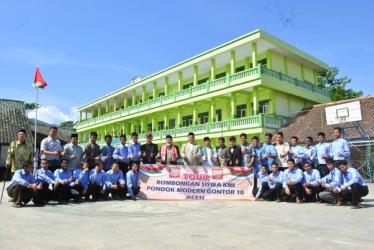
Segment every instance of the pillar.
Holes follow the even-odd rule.
[[[152,84],[153,84],[153,90],[152,91],[153,99],[156,99],[157,97],[157,93],[158,95],[157,90],[157,82],[154,81]]]
[[[165,96],[169,94],[169,77],[165,77],[165,81],[164,88]]]
[[[254,111],[253,115],[257,115],[258,113],[258,91],[257,87],[254,87],[253,90],[252,103],[253,101],[253,111]]]
[[[86,117],[84,117],[86,121],[87,119],[87,111],[84,112],[85,116]]]
[[[146,88],[143,84],[142,89],[142,102],[144,103],[146,100]]]
[[[124,95],[124,98],[123,105],[125,109],[127,106],[127,95]]]
[[[250,94],[246,103],[247,116],[252,116],[253,114],[251,109],[252,95],[253,94]]]
[[[180,71],[178,73],[178,91],[181,91],[183,88],[183,73],[184,72]]]
[[[118,101],[118,98],[115,98],[114,101],[113,110],[114,112],[117,111],[118,106],[117,108]]]
[[[230,104],[231,117],[233,120],[236,116],[235,114],[237,113],[235,111],[236,107],[236,95],[233,93],[231,93]]]
[[[177,117],[176,126],[177,128],[182,127],[181,114],[181,112],[179,108],[177,112]]]
[[[130,133],[134,132],[134,125],[135,127],[134,121],[131,121],[131,124],[130,131],[131,129]]]
[[[286,56],[284,56],[284,74],[288,75],[288,60]]]
[[[270,103],[268,104],[270,105],[269,109],[269,113],[272,114],[276,114],[276,105],[275,100],[276,102],[275,98],[275,94],[274,90],[271,90],[269,94]]]
[[[244,60],[244,65],[246,70],[250,68],[250,57],[246,57]]]
[[[236,65],[236,52],[234,51],[230,51],[230,74],[234,74],[235,73]]]
[[[252,52],[251,50],[252,54],[251,52],[252,56],[252,63],[253,67],[256,67],[257,63],[257,45],[255,42],[251,44]]]
[[[268,49],[266,52],[267,64],[267,68],[272,69],[272,53],[271,49]]]
[[[193,70],[194,68],[193,81],[193,86],[196,86],[198,82],[198,75],[199,71],[198,70],[198,66],[196,65],[194,65]]]
[[[98,107],[98,117],[101,116],[101,104],[99,104]]]
[[[166,111],[164,111],[164,129],[168,128],[169,129],[168,119]]]
[[[109,113],[110,104],[108,99],[106,102],[106,105],[105,110],[106,114]]]
[[[214,122],[215,114],[215,101],[213,100],[211,100],[210,105],[210,114],[209,118],[210,122]]]
[[[215,80],[216,70],[216,62],[215,58],[212,58],[211,61],[210,72],[210,76],[211,80]]]
[[[79,114],[80,114],[80,118],[79,121],[82,121],[82,111],[80,111]]]
[[[141,124],[141,132],[140,130],[141,133],[145,132],[144,122],[145,124],[144,119],[141,119],[140,126]]]
[[[300,65],[301,71],[301,81],[305,81],[305,75],[304,64],[302,64]]]
[[[132,90],[132,106],[136,105],[136,91],[134,90]]]
[[[197,111],[195,103],[193,103],[193,119],[192,123],[194,123],[191,125],[196,125],[197,123]]]
[[[152,132],[155,131],[156,131],[155,126],[155,118],[156,117],[152,116],[152,121],[151,119],[152,127]]]

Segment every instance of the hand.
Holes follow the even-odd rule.
[[[312,191],[310,189],[306,188],[305,190],[308,195],[311,195],[312,193]]]
[[[11,167],[10,164],[6,164],[6,168],[9,169]]]
[[[37,184],[31,184],[31,189],[36,190],[37,188]]]
[[[39,183],[39,185],[37,187],[38,190],[41,190],[43,187],[42,183]]]
[[[292,185],[293,184],[292,180],[288,180],[287,183],[288,185]]]
[[[338,193],[339,192],[338,189],[334,188],[333,191],[334,193]]]
[[[84,154],[83,159],[86,160],[87,160],[87,158],[86,154]]]
[[[118,189],[118,186],[117,185],[112,185],[112,189],[116,189],[114,190]]]
[[[145,152],[141,155],[144,157],[146,157],[146,153]]]
[[[99,160],[99,156],[98,156],[93,159],[98,160]]]
[[[309,184],[311,183],[307,182],[305,184],[307,187],[311,185]]]
[[[323,183],[320,185],[324,188],[326,188],[326,184],[324,183]]]
[[[76,157],[75,155],[71,155],[70,158],[71,159],[73,160],[77,158]]]
[[[341,185],[341,189],[344,190],[348,188],[344,185]]]
[[[291,195],[291,192],[288,186],[287,188],[286,186],[285,191],[286,195],[289,196]]]

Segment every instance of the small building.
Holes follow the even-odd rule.
[[[311,109],[304,110],[297,113],[286,125],[279,129],[284,135],[284,139],[289,142],[292,136],[297,136],[301,143],[307,136],[311,136],[317,144],[317,134],[320,132],[325,132],[327,141],[331,141],[334,139],[333,134],[334,127],[342,127],[344,132],[343,135],[349,142],[352,154],[350,160],[351,164],[361,168],[367,176],[373,178],[373,152],[372,147],[374,143],[374,117],[373,113],[374,109],[374,96],[366,96],[357,98],[340,101],[314,105]],[[327,125],[326,114],[326,107],[330,107],[342,104],[352,103],[355,102],[360,102],[361,119],[359,121],[345,122],[329,125]]]

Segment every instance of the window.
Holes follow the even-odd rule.
[[[176,120],[173,118],[174,119],[170,119],[169,122],[169,129],[174,129],[175,128],[175,124]]]
[[[152,132],[152,123],[148,123],[147,126],[147,132]]]
[[[164,121],[159,121],[158,124],[158,131],[164,130],[164,125],[165,125]]]
[[[193,83],[187,83],[189,84],[185,84],[183,87],[183,89],[187,89],[191,86],[193,86]]]
[[[204,124],[208,122],[208,112],[202,112],[204,113],[200,113],[199,112],[198,117],[200,124]]]
[[[217,109],[215,113],[216,113],[215,120],[216,121],[222,121],[222,109]]]
[[[187,127],[192,125],[192,122],[193,116],[191,115],[187,116],[182,117],[182,125],[183,127]]]
[[[221,72],[223,73],[220,73],[216,75],[215,74],[215,79],[221,78],[226,76],[226,72]]]
[[[267,67],[267,59],[265,58],[263,59],[258,61],[257,63],[262,65],[263,67]]]
[[[265,114],[269,114],[269,102],[270,104],[269,100],[261,100],[263,101],[259,101],[259,113]]]
[[[206,83],[209,79],[210,78],[205,78],[203,79],[202,79],[198,81],[198,85]]]
[[[159,97],[164,96],[165,96],[165,93],[163,92],[161,93],[159,93]]]
[[[153,96],[149,96],[148,100],[152,100],[153,98]]]
[[[235,70],[235,73],[240,72],[245,70],[245,66],[244,65],[239,67],[238,66]]]
[[[241,118],[246,116],[246,104],[240,104],[242,105],[237,105],[236,108],[236,118]]]

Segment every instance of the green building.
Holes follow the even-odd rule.
[[[76,127],[81,143],[88,143],[90,131],[96,131],[99,135],[99,142],[103,143],[104,135],[110,134],[116,137],[122,134],[128,135],[134,131],[139,133],[140,141],[144,141],[146,132],[152,131],[155,143],[162,143],[166,135],[171,134],[177,144],[184,142],[189,131],[195,132],[197,140],[201,140],[204,136],[211,136],[214,145],[217,137],[237,135],[243,132],[263,137],[266,132],[274,132],[296,113],[306,107],[330,101],[330,96],[317,87],[317,75],[327,70],[328,65],[289,44],[284,42],[262,30],[256,30],[252,32],[209,50],[149,76],[136,79],[126,86],[80,107],[80,120]],[[118,139],[114,139],[114,144],[118,143]]]

